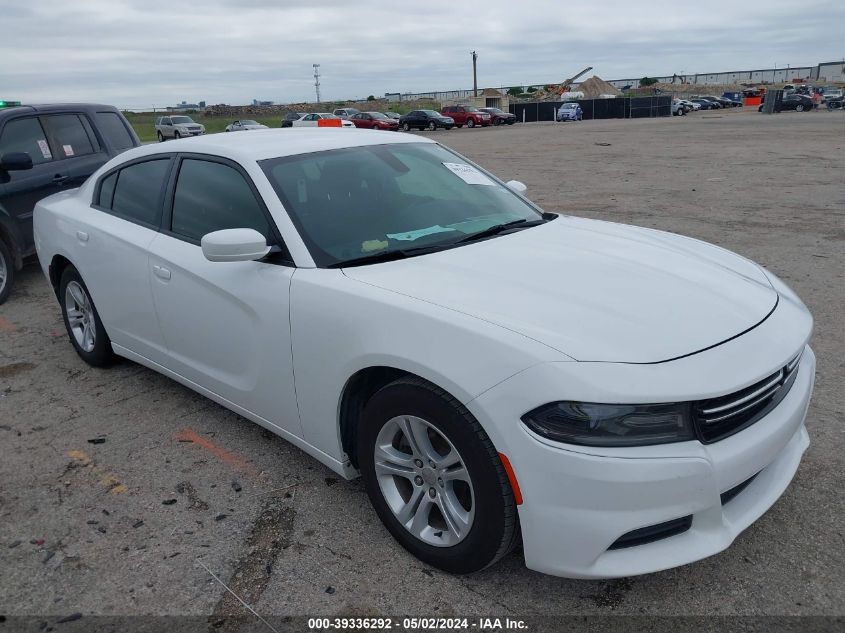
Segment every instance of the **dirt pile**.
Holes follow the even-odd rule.
[[[593,99],[601,97],[603,95],[607,95],[622,96],[621,91],[609,83],[595,75],[577,85],[578,86],[573,89],[584,93],[584,99]]]

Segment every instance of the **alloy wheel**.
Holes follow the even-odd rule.
[[[385,423],[378,434],[373,457],[376,477],[383,497],[399,523],[414,536],[428,545],[439,547],[451,547],[462,541],[472,529],[475,513],[475,496],[471,479],[463,458],[445,435],[426,420],[414,416],[405,415],[392,418]]]
[[[0,295],[2,295],[7,283],[8,279],[8,271],[6,259],[1,251],[0,253]]]
[[[91,301],[83,287],[77,281],[71,281],[67,286],[65,292],[65,309],[70,330],[79,348],[88,353],[93,352],[96,342],[96,319]]]

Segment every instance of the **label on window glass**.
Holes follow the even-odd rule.
[[[63,144],[63,149],[65,156],[69,157],[74,155],[74,151],[73,150],[72,145],[66,144],[64,146]]]
[[[46,159],[52,158],[51,152],[48,144],[45,139],[41,139],[37,141],[38,145],[43,157]]]
[[[474,167],[466,164],[443,162],[444,166],[468,184],[479,185],[487,185],[494,186],[495,184],[491,179]]]

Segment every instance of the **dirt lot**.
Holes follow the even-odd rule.
[[[434,136],[503,177],[524,180],[532,198],[550,210],[665,229],[710,241],[761,262],[793,286],[816,317],[814,345],[818,358],[817,384],[807,423],[813,441],[791,487],[775,506],[723,553],[699,563],[643,577],[603,582],[571,581],[529,572],[517,552],[490,570],[468,577],[453,577],[425,567],[396,545],[373,513],[360,483],[343,481],[292,446],[166,378],[126,361],[104,372],[84,366],[67,341],[56,302],[36,265],[26,267],[9,301],[0,308],[0,570],[0,614],[237,614],[245,611],[207,571],[205,566],[261,613],[278,615],[645,614],[841,615],[845,609],[843,516],[845,479],[845,326],[845,112],[787,113],[774,116],[732,111],[650,120],[515,125],[509,128],[436,132]]]

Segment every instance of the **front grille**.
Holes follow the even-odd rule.
[[[791,388],[797,375],[801,354],[799,353],[786,365],[766,378],[746,388],[731,394],[697,402],[693,406],[693,414],[699,438],[705,444],[721,440],[742,430],[753,424],[766,415],[783,400]]]
[[[681,518],[658,524],[637,529],[627,533],[616,540],[608,549],[610,550],[621,549],[646,544],[685,532],[691,527],[692,521],[692,514]]]

